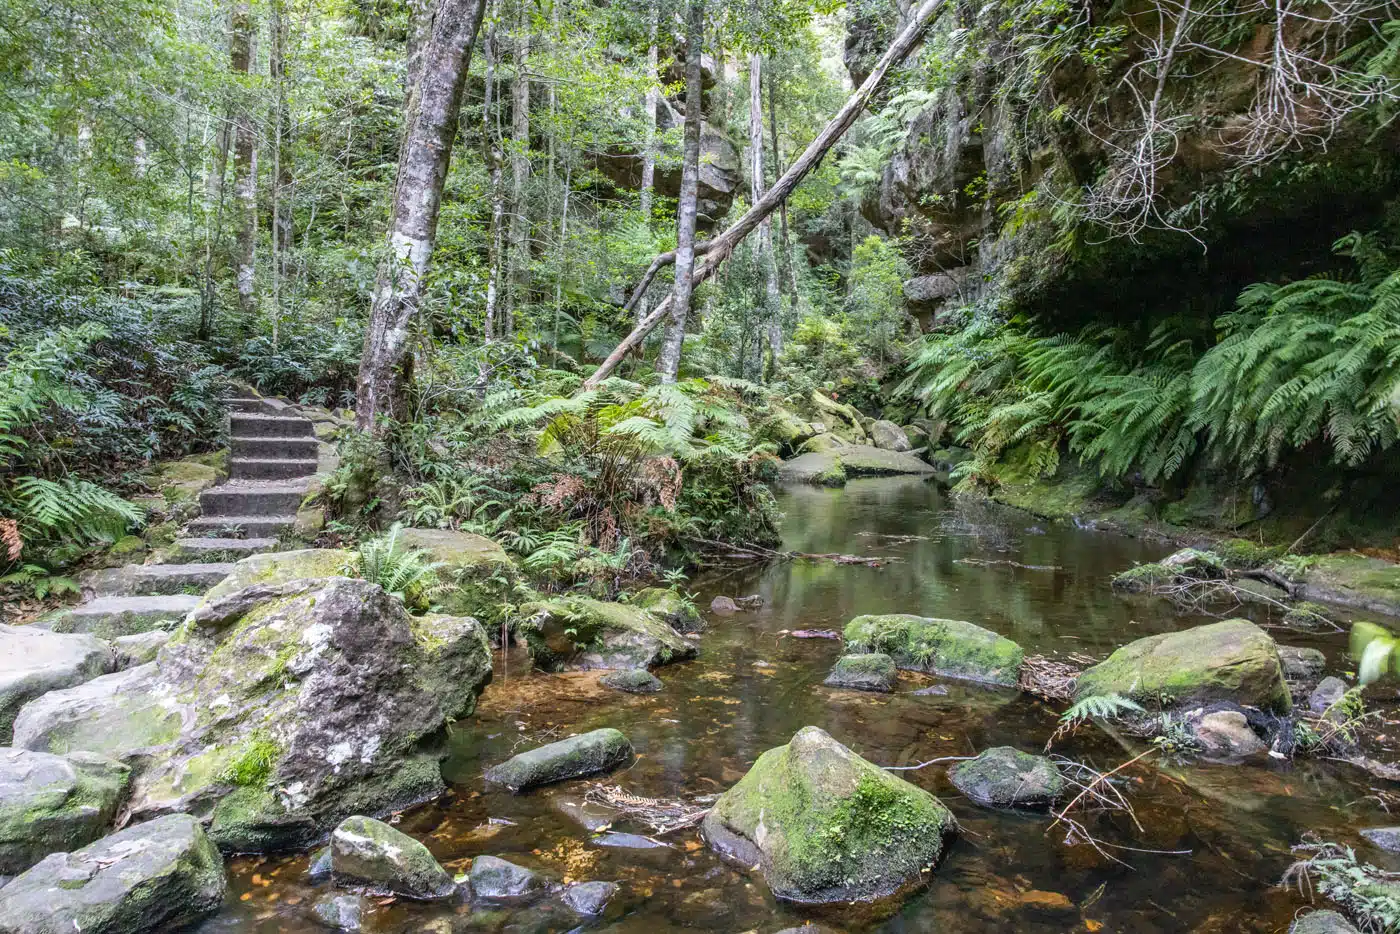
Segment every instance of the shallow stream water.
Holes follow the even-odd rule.
[[[839,490],[802,487],[780,492],[785,549],[893,558],[881,568],[803,560],[715,572],[695,583],[702,608],[717,594],[762,594],[764,609],[709,619],[698,660],[658,670],[665,689],[653,696],[629,696],[597,686],[598,673],[533,675],[522,652],[501,660],[474,719],[460,725],[444,770],[453,791],[444,801],[403,814],[398,827],[423,840],[450,871],[459,872],[474,855],[492,854],[538,869],[557,880],[617,880],[623,892],[596,929],[641,934],[684,929],[768,934],[809,920],[845,932],[1282,932],[1307,899],[1277,885],[1304,831],[1355,843],[1357,827],[1396,823],[1371,796],[1374,780],[1345,763],[1297,761],[1244,766],[1149,764],[1123,774],[1135,815],[1102,815],[1087,822],[1117,862],[1040,816],[982,810],[959,796],[939,764],[899,774],[940,796],[963,827],[926,889],[898,904],[811,909],[776,902],[758,875],[725,865],[689,829],[660,838],[666,845],[643,850],[605,846],[556,807],[559,796],[583,794],[586,780],[515,796],[485,787],[482,769],[532,745],[606,725],[622,729],[640,753],[632,768],[604,779],[640,796],[687,797],[720,792],[738,780],[761,752],[784,743],[803,725],[818,725],[874,763],[905,766],[1003,744],[1038,752],[1055,729],[1058,708],[1019,692],[946,681],[947,694],[914,694],[938,681],[905,675],[893,696],[831,690],[820,684],[840,651],[839,641],[793,638],[784,631],[840,629],[858,613],[904,612],[969,620],[1019,641],[1029,653],[1101,657],[1134,638],[1210,621],[1176,614],[1163,602],[1122,599],[1108,588],[1113,573],[1169,551],[1161,544],[1036,520],[1022,513],[951,496],[930,483],[905,479],[858,480]],[[205,932],[313,932],[309,906],[330,888],[305,881],[306,858],[235,858],[227,907],[200,929]],[[378,899],[364,930],[386,932],[567,931],[578,921],[545,908],[512,913]],[[1087,727],[1055,747],[1062,754],[1106,771],[1132,754],[1097,729]],[[1311,637],[1277,629],[1280,642],[1318,647],[1341,669],[1342,636]]]

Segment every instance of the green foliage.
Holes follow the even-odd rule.
[[[260,732],[256,732],[247,739],[233,759],[227,763],[220,774],[220,780],[236,785],[262,787],[271,776],[281,752],[279,745]]]
[[[1310,852],[1308,857],[1293,864],[1284,875],[1282,885],[1296,884],[1302,889],[1310,887],[1342,907],[1364,930],[1378,934],[1392,934],[1400,929],[1400,885],[1395,874],[1359,861],[1350,847],[1325,842],[1294,847],[1295,851]]]
[[[1362,686],[1375,682],[1390,670],[1400,674],[1400,638],[1386,628],[1373,623],[1360,621],[1353,624],[1350,636],[1350,653],[1358,662],[1358,681]]]
[[[17,515],[21,531],[27,540],[42,542],[63,541],[80,543],[117,541],[131,527],[140,524],[144,517],[143,511],[120,497],[88,481],[70,478],[52,481],[34,477],[18,478],[6,499]]]
[[[1137,715],[1146,713],[1144,708],[1129,698],[1117,694],[1090,695],[1076,702],[1061,715],[1059,719],[1061,726],[1078,724],[1095,718],[1114,719],[1128,715]]]
[[[442,590],[437,571],[442,566],[432,562],[426,551],[404,548],[400,541],[402,525],[396,522],[385,535],[365,540],[359,546],[349,571],[357,576],[380,585],[385,591],[399,599],[412,610],[423,611],[428,609],[432,598]]]
[[[1034,476],[1054,473],[1062,444],[1109,478],[1136,476],[1155,484],[1175,477],[1198,455],[1227,468],[1247,472],[1274,465],[1284,451],[1326,444],[1334,463],[1353,466],[1394,443],[1398,434],[1394,399],[1400,396],[1400,273],[1372,238],[1353,235],[1338,242],[1338,249],[1355,260],[1361,274],[1355,283],[1316,278],[1283,286],[1255,285],[1241,293],[1238,311],[1218,319],[1219,341],[1208,347],[1181,321],[1159,323],[1141,344],[1122,328],[1090,328],[1076,337],[1040,335],[1018,324],[998,325],[984,321],[958,332],[927,337],[900,389],[935,417],[952,417],[959,441],[972,447],[977,457],[960,468],[964,481],[996,483],[1011,452],[1018,451],[1022,468]]]

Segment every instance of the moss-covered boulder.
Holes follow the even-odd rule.
[[[378,585],[358,579],[325,578],[256,585],[201,605],[151,663],[43,697],[26,706],[16,721],[16,745],[57,753],[81,749],[123,758],[135,771],[128,809],[136,819],[177,810],[209,819],[211,835],[225,850],[258,852],[305,846],[347,816],[398,809],[441,793],[444,788],[436,755],[426,744],[452,720],[469,715],[491,674],[490,650],[480,623],[465,617],[412,617]]]
[[[796,454],[821,453],[833,452],[852,447],[851,443],[844,440],[835,434],[827,432],[823,432],[808,439],[796,449]]]
[[[75,850],[101,837],[109,827],[128,784],[130,770],[126,765],[97,755],[78,753],[65,757],[15,748],[0,748],[0,875],[13,875],[24,871],[50,853]]]
[[[872,444],[877,447],[882,449],[900,452],[909,452],[913,446],[902,428],[892,421],[884,420],[875,420],[871,425],[869,431]]]
[[[545,671],[649,668],[691,658],[696,654],[696,648],[657,616],[638,606],[576,597],[563,597],[524,605],[519,612],[525,621],[520,627],[535,665]]]
[[[798,902],[842,902],[885,897],[923,883],[943,852],[944,837],[956,828],[953,816],[934,796],[861,758],[821,729],[810,726],[799,731],[788,744],[763,753],[744,777],[718,799],[701,826],[704,839],[725,858],[745,868],[760,867],[775,897]]]
[[[86,634],[61,634],[30,626],[18,627],[0,624],[0,744],[10,744],[13,723],[18,713],[27,702],[48,692],[86,682],[112,670],[115,660],[110,648],[105,642]]]
[[[1352,553],[1338,553],[1321,556],[1312,560],[1303,573],[1301,596],[1306,600],[1358,608],[1400,617],[1400,566],[1380,559]]]
[[[858,653],[881,652],[891,656],[899,668],[954,678],[1011,686],[1018,682],[1024,651],[1018,644],[991,631],[966,621],[922,617],[906,614],[858,616],[845,626],[843,635],[849,651]]]
[[[404,547],[425,551],[438,566],[439,577],[450,586],[437,600],[442,611],[454,615],[470,615],[487,622],[496,622],[502,613],[502,606],[510,597],[521,576],[515,563],[500,545],[486,537],[466,532],[436,529],[404,528],[399,539]]]
[[[649,694],[659,692],[663,686],[662,682],[645,669],[625,669],[612,671],[600,678],[600,683],[606,686],[622,692],[634,694]]]
[[[1082,673],[1077,682],[1076,699],[1097,695],[1119,694],[1145,704],[1166,707],[1223,700],[1283,713],[1291,708],[1290,692],[1284,680],[1274,640],[1254,623],[1237,618],[1173,633],[1155,635],[1134,641],[1114,652],[1108,659]]]
[[[852,406],[837,402],[819,391],[813,390],[808,398],[817,417],[831,432],[839,434],[851,442],[863,444],[867,442],[868,437],[862,423],[862,415]]]
[[[685,633],[699,632],[704,626],[703,620],[694,602],[674,590],[663,588],[648,588],[634,595],[630,602],[660,618],[678,632]]]
[[[770,413],[756,426],[755,435],[761,439],[772,441],[788,450],[793,450],[814,435],[814,429],[812,425],[786,408],[776,405],[771,407]]]
[[[838,471],[846,477],[910,475],[925,476],[934,474],[935,470],[931,465],[911,454],[882,449],[863,444],[851,444],[832,448],[826,451],[805,453],[784,462],[779,469],[780,478],[788,481],[835,485],[829,481]]]
[[[262,553],[248,556],[236,562],[228,576],[205,594],[203,604],[208,605],[236,592],[255,585],[274,585],[301,579],[321,579],[343,575],[353,560],[353,553],[347,550],[335,549],[304,549],[291,551]]]
[[[149,481],[169,506],[180,506],[197,502],[201,493],[213,487],[228,477],[226,450],[213,455],[203,455],[157,465],[151,472]]]
[[[833,687],[886,693],[892,691],[897,678],[897,668],[893,659],[888,655],[881,653],[846,655],[839,659],[823,683],[827,686]]]
[[[486,771],[485,777],[488,782],[502,785],[514,792],[610,770],[631,761],[634,753],[632,745],[625,735],[615,729],[603,728],[552,743],[518,754]]]
[[[985,750],[973,759],[961,762],[949,769],[948,776],[955,787],[975,803],[984,807],[1041,810],[1049,808],[1064,792],[1065,780],[1051,759],[1023,752],[1012,747],[1003,746]]]
[[[363,887],[374,894],[395,895],[421,900],[444,898],[454,894],[457,888],[451,877],[422,843],[378,820],[358,815],[343,820],[330,835],[331,875],[337,883]]]
[[[222,859],[197,820],[187,815],[172,814],[132,826],[75,851],[52,854],[0,889],[0,931],[10,934],[140,934],[175,931],[217,911],[227,890]]]

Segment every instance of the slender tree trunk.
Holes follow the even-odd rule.
[[[411,376],[410,336],[433,250],[443,190],[457,129],[463,89],[469,68],[472,46],[484,12],[485,0],[440,0],[423,50],[419,81],[410,94],[387,239],[389,257],[380,269],[363,351],[357,389],[356,422],[363,431],[377,428],[380,418],[394,419],[402,413]]]
[[[493,104],[498,105],[497,75],[500,53],[496,33],[496,25],[493,19],[485,40],[486,66],[482,141],[483,155],[488,169],[491,205],[491,218],[488,233],[488,273],[485,308],[484,336],[488,342],[496,339],[498,310],[500,304],[502,253],[501,247],[504,210],[504,196],[502,165],[501,138],[498,113],[493,112]]]
[[[775,367],[782,350],[783,335],[777,273],[772,244],[771,219],[766,217],[760,222],[754,247],[756,259],[762,270],[764,285],[761,320],[766,328],[771,361],[770,366]],[[749,128],[751,192],[751,204],[758,204],[765,190],[764,157],[765,145],[763,129],[762,86],[762,55],[756,52],[750,57]]]
[[[656,369],[663,383],[673,383],[677,380],[686,326],[694,285],[695,250],[702,99],[702,59],[705,9],[703,0],[690,0],[688,7],[686,71],[687,86],[682,169],[677,212],[677,241],[674,284],[670,300],[670,318]]]
[[[792,165],[749,211],[717,237],[693,247],[690,251],[690,262],[698,252],[706,257],[687,277],[701,283],[712,274],[735,247],[784,201],[852,125],[883,82],[890,68],[902,61],[917,44],[926,26],[945,0],[925,0],[907,27],[893,42],[862,84]],[[673,297],[663,301],[618,344],[609,356],[584,382],[584,388],[593,388],[609,376],[620,362],[670,313]],[[629,309],[662,266],[680,262],[681,249],[656,255],[629,301]],[[677,281],[681,278],[678,266]]]
[[[255,285],[255,257],[257,233],[256,197],[257,193],[257,154],[256,135],[251,110],[246,103],[246,94],[241,94],[242,99],[234,117],[234,140],[233,144],[235,191],[238,215],[235,260],[235,279],[240,310],[247,324],[256,310]],[[239,0],[235,7],[232,21],[231,70],[237,75],[251,75],[254,52],[254,33],[250,4],[245,0]]]
[[[287,202],[291,185],[291,161],[289,157],[289,135],[287,101],[287,27],[282,0],[271,0],[269,29],[270,41],[269,73],[274,85],[275,97],[269,122],[272,129],[270,144],[272,170],[269,176],[271,217],[270,231],[271,243],[271,295],[274,347],[278,345],[282,307],[282,294],[286,270],[287,254],[291,246],[292,230],[292,208]]]
[[[656,0],[651,0],[649,30],[650,42],[647,55],[648,67],[647,75],[649,84],[645,99],[646,124],[644,142],[640,198],[641,215],[650,231],[652,222],[653,200],[656,159],[656,136],[659,96],[659,90],[657,86],[658,54],[657,36],[659,13]],[[643,295],[638,304],[638,321],[645,319],[648,311],[648,300]]]
[[[508,336],[513,333],[515,316],[528,298],[530,286],[530,229],[527,199],[527,185],[531,169],[530,154],[530,90],[527,72],[530,42],[530,23],[527,4],[520,0],[514,39],[514,53],[516,73],[512,90],[511,209],[508,240],[509,244],[510,289],[503,335]]]
[[[782,271],[779,277],[780,293],[784,293],[788,301],[789,322],[794,318],[798,300],[798,293],[793,264],[788,224],[787,203],[785,198],[779,205],[779,258],[782,265]],[[770,73],[768,88],[769,119],[772,148],[773,172],[776,178],[783,174],[782,158],[779,141],[777,98],[776,93],[777,82]]]

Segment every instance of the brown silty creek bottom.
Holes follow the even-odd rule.
[[[906,765],[1006,744],[1038,752],[1055,728],[1059,708],[1022,693],[945,680],[945,695],[914,695],[936,681],[904,675],[894,696],[826,689],[821,682],[840,651],[839,641],[791,638],[783,630],[836,629],[861,613],[905,612],[970,620],[1019,641],[1029,653],[1104,655],[1131,639],[1210,621],[1176,614],[1164,602],[1122,599],[1108,588],[1113,573],[1168,552],[1161,544],[1036,520],[1025,514],[955,497],[922,480],[884,479],[853,482],[844,489],[793,488],[780,492],[785,548],[897,558],[880,568],[799,561],[713,573],[694,582],[702,608],[717,594],[762,594],[764,608],[723,618],[709,615],[698,660],[659,669],[660,694],[633,697],[598,686],[599,673],[531,674],[523,651],[501,658],[475,717],[458,725],[444,769],[451,795],[401,816],[398,827],[423,841],[451,872],[462,872],[474,855],[491,854],[529,866],[557,880],[612,880],[622,887],[607,916],[587,928],[641,934],[678,930],[767,933],[811,921],[845,932],[1283,932],[1307,899],[1277,885],[1304,831],[1357,846],[1362,858],[1400,869],[1356,837],[1360,827],[1397,823],[1371,794],[1378,781],[1342,762],[1302,761],[1240,766],[1161,763],[1132,770],[1123,784],[1143,830],[1122,814],[1099,815],[1088,824],[1126,866],[1072,841],[1047,816],[986,811],[961,798],[938,765],[899,774],[936,794],[953,810],[963,828],[925,889],[899,903],[811,908],[776,902],[759,873],[734,869],[704,847],[695,829],[662,836],[665,847],[634,849],[605,846],[553,804],[558,795],[582,795],[587,779],[513,796],[484,785],[482,769],[532,745],[607,725],[626,732],[640,755],[633,766],[606,779],[639,796],[688,797],[721,792],[737,781],[764,750],[786,743],[802,725],[816,725],[876,764]],[[199,928],[204,932],[316,932],[309,906],[332,888],[307,882],[305,857],[231,859],[230,896],[222,912]],[[568,913],[541,908],[505,912],[374,898],[363,922],[368,932],[568,931],[581,923]],[[1057,752],[1106,770],[1130,757],[1121,745],[1091,726],[1057,746]],[[1272,630],[1279,642],[1323,649],[1331,672],[1346,669],[1344,638]],[[619,822],[616,831],[648,832]]]

